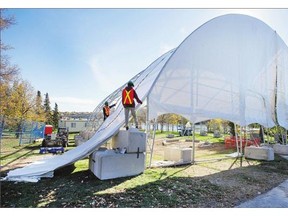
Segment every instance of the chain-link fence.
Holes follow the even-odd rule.
[[[45,123],[41,122],[29,121],[24,119],[12,118],[1,116],[0,117],[0,143],[2,143],[4,139],[8,140],[7,139],[13,140],[14,143],[18,142],[19,145],[24,144],[32,143],[39,139],[43,138],[44,136]]]

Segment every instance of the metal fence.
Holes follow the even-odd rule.
[[[19,144],[19,145],[24,144],[32,143],[38,139],[44,138],[44,135],[45,123],[41,122],[29,121],[24,119],[12,118],[1,116],[0,117],[0,143],[2,143],[3,139],[17,139]]]

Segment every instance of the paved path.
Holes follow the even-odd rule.
[[[238,208],[288,208],[288,180],[287,180],[281,184],[273,189],[251,200],[245,202],[235,207]],[[280,155],[284,158],[288,160],[288,156]]]
[[[235,207],[238,208],[288,208],[288,180],[287,180],[275,188],[251,200],[245,202],[238,206]]]

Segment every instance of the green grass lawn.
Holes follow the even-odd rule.
[[[0,158],[1,162],[1,166],[4,166],[9,164],[21,158],[26,157],[30,157],[36,154],[37,154],[35,150],[38,149],[39,144],[27,144],[19,145],[18,139],[14,138],[8,138],[6,139],[2,139],[1,142],[1,153]]]
[[[17,161],[17,160],[26,158],[39,155],[39,153],[41,145],[41,141],[33,143],[23,144],[19,145],[19,139],[15,139],[17,138],[10,136],[1,140],[1,145],[0,149],[1,151],[0,158],[1,164],[0,162],[1,167],[11,164],[13,162]],[[73,134],[69,134],[69,146],[64,149],[67,151],[70,149],[75,148],[74,136]]]
[[[265,191],[288,178],[288,161],[281,158],[276,157],[275,161],[267,162],[251,161],[250,164],[243,160],[243,167],[239,167],[239,160],[230,171],[229,167],[236,160],[232,159],[228,159],[210,162],[205,162],[172,167],[146,168],[142,174],[135,176],[106,180],[99,180],[88,168],[89,162],[87,158],[78,161],[71,165],[55,170],[53,178],[43,178],[38,183],[10,182],[1,182],[1,203],[0,207],[9,208],[125,208],[137,208],[141,207],[148,208],[172,208],[179,207],[183,208],[192,207],[232,207],[241,201],[256,196],[259,190]],[[24,157],[31,157],[39,153],[39,143],[26,144],[21,146],[12,142],[1,142],[6,153],[1,154],[1,166]],[[225,152],[209,151],[203,156],[214,158],[222,156],[230,151]],[[208,142],[220,142],[222,138],[218,139],[209,134],[207,137],[196,136],[196,140],[211,140]],[[230,179],[234,186],[229,187],[223,186],[213,183],[216,181],[227,181]],[[71,137],[67,150],[75,147]],[[156,134],[157,139],[161,139],[165,138],[167,134]],[[246,184],[247,188],[243,193],[236,194],[235,191],[241,191]],[[192,137],[176,137],[182,139],[189,139]],[[248,192],[248,186],[252,188],[252,192]],[[273,176],[273,178],[267,178],[267,176]],[[1,176],[6,174],[1,172]]]

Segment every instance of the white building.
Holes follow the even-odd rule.
[[[69,132],[79,132],[85,130],[87,126],[87,120],[85,119],[81,120],[77,119],[62,119],[60,120],[59,120],[58,124],[59,126],[57,127],[63,127],[68,128]]]

